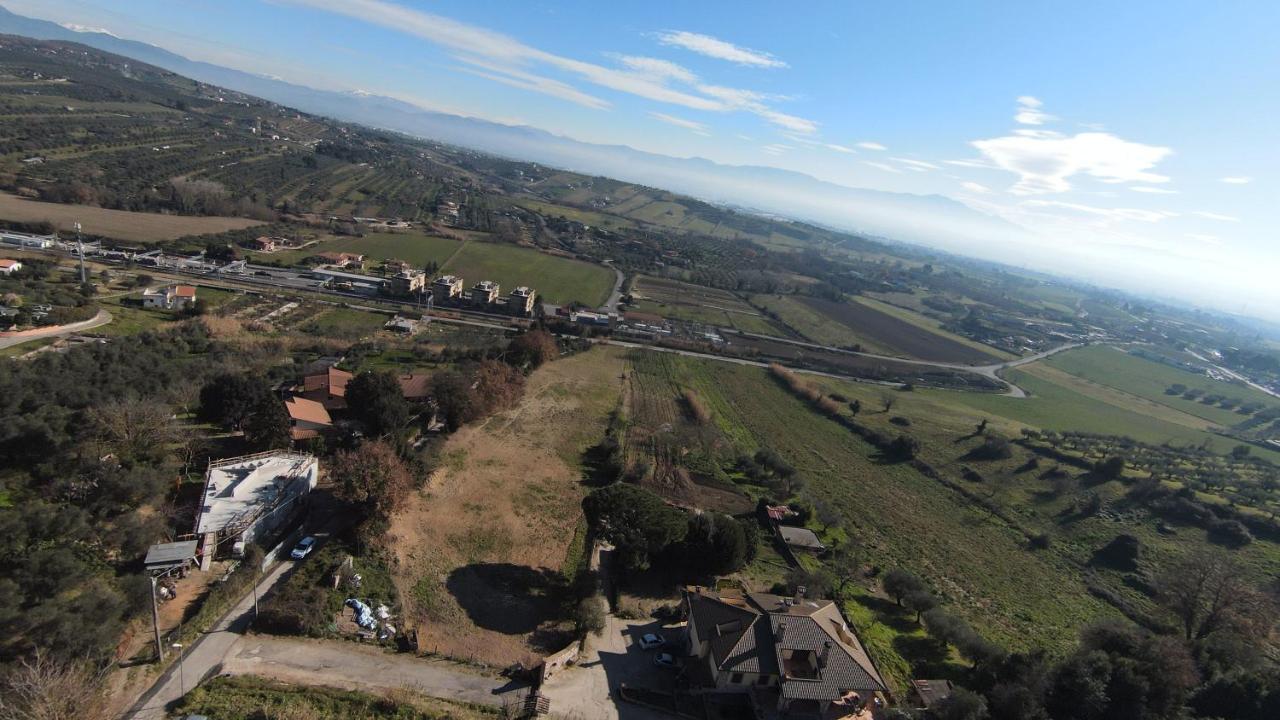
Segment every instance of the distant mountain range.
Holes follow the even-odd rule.
[[[527,126],[515,126],[431,111],[392,98],[371,94],[319,90],[187,58],[155,46],[101,32],[74,31],[52,22],[24,17],[0,7],[0,32],[39,39],[71,41],[161,67],[192,79],[238,91],[317,115],[418,136],[502,156],[660,188],[706,200],[819,223],[838,228],[959,251],[981,250],[977,253],[991,258],[996,246],[1016,244],[1027,236],[1024,229],[940,195],[919,195],[853,188],[823,181],[802,173],[763,166],[728,166],[700,158],[679,158],[641,151],[626,146],[585,143]]]

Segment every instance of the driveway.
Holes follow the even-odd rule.
[[[655,689],[671,689],[674,685],[676,671],[655,667],[653,657],[659,651],[643,651],[638,644],[638,639],[647,632],[661,632],[671,646],[678,647],[682,640],[683,627],[663,628],[653,620],[625,620],[609,614],[603,637],[589,637],[588,648],[576,665],[565,669],[544,683],[542,691],[551,701],[551,711],[554,715],[585,720],[670,720],[670,716],[644,707],[624,702],[615,702],[611,691],[623,683]]]
[[[508,681],[480,674],[456,663],[418,658],[407,654],[394,654],[377,647],[345,641],[303,639],[261,635],[252,635],[239,638],[223,663],[222,672],[234,675],[253,675],[299,685],[317,685],[354,690],[406,688],[429,696],[487,705],[502,705],[503,693],[517,687]]]

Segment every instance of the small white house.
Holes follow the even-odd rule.
[[[196,302],[196,287],[187,285],[172,285],[161,288],[151,288],[144,290],[142,297],[143,306],[147,308],[171,310],[183,310]]]
[[[10,275],[22,269],[23,265],[20,261],[13,259],[0,259],[0,274]]]

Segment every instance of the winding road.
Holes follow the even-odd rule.
[[[101,326],[112,321],[112,315],[105,310],[99,310],[94,317],[83,321],[47,328],[19,336],[0,337],[0,350],[15,346],[38,339],[67,335]]]

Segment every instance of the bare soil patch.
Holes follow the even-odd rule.
[[[454,434],[443,446],[441,467],[391,521],[390,542],[396,557],[395,575],[409,627],[417,630],[420,650],[496,666],[531,661],[563,644],[561,613],[557,595],[561,570],[581,520],[581,500],[587,490],[582,484],[581,454],[603,435],[609,414],[618,404],[623,361],[615,349],[599,348],[543,366],[531,376],[525,397],[517,407]]]
[[[940,362],[980,364],[995,362],[996,357],[927,330],[863,304],[852,301],[840,303],[806,296],[801,302],[859,334],[872,339],[877,343],[890,347],[909,357]]]

